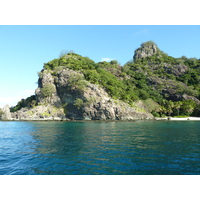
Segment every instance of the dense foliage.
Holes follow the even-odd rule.
[[[155,103],[157,104],[156,109],[151,109],[152,114],[155,116],[166,116],[189,115],[200,116],[200,106],[199,102],[200,96],[200,60],[195,58],[188,58],[184,56],[180,58],[175,58],[170,56],[158,49],[157,45],[151,41],[141,45],[138,52],[142,52],[142,48],[146,45],[154,45],[157,49],[156,53],[151,56],[149,56],[129,62],[122,66],[115,60],[108,62],[100,62],[96,63],[87,57],[83,57],[73,52],[67,53],[62,53],[60,57],[44,64],[44,69],[52,73],[55,78],[60,69],[70,69],[81,72],[85,76],[81,77],[72,77],[69,81],[71,85],[82,90],[87,86],[85,79],[86,80],[92,83],[97,84],[104,88],[112,98],[121,100],[133,105],[136,100],[143,100],[143,102],[149,102],[149,107],[152,107]],[[10,110],[15,111],[22,107],[35,105],[34,99],[33,95],[31,99],[21,100],[17,105]],[[52,92],[51,88],[45,88],[43,92],[45,96],[50,96]],[[79,109],[83,103],[79,98],[75,103],[75,104]]]
[[[37,101],[36,100],[35,95],[33,95],[25,99],[20,99],[22,100],[18,102],[16,106],[10,108],[10,111],[13,112],[20,110],[22,108],[23,108],[27,107],[32,108],[37,105]]]
[[[199,76],[200,72],[200,60],[193,58],[189,59],[184,56],[180,58],[174,58],[170,56],[158,49],[156,54],[148,57],[135,60],[126,64],[122,68],[117,61],[105,62],[96,63],[90,59],[74,53],[70,53],[63,55],[59,58],[44,64],[44,69],[51,70],[52,74],[56,75],[56,71],[61,67],[79,71],[83,73],[86,80],[92,83],[101,85],[108,93],[112,98],[123,100],[133,106],[134,101],[151,99],[160,105],[160,110],[153,110],[152,112],[155,116],[176,115],[193,115],[198,116],[200,113],[199,104],[193,100],[179,100],[173,101],[169,95],[162,92],[165,90],[174,90],[176,95],[182,95],[184,94],[193,96],[199,99],[200,97],[200,80]],[[157,45],[151,41],[142,44],[140,48],[146,45],[153,44],[157,47]],[[178,71],[180,67],[186,71],[183,73]],[[151,78],[157,81],[152,82]]]
[[[45,85],[42,89],[41,87],[41,92],[44,97],[51,97],[54,92],[56,92],[56,90],[54,86],[55,85],[49,84]]]

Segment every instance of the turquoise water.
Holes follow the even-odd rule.
[[[138,121],[134,122],[0,122],[0,175],[10,174],[17,175],[82,175],[86,174],[97,175],[134,175],[138,174],[145,175],[159,175],[200,174],[200,122],[184,121],[185,122],[161,121]]]

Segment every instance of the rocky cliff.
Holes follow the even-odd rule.
[[[134,53],[133,59],[136,60],[144,58],[153,56],[154,55],[160,56],[160,51],[156,44],[154,42],[148,41],[150,42],[142,43],[140,48],[136,49]]]
[[[121,67],[117,61],[105,62],[96,63],[88,58],[74,53],[68,53],[43,65],[43,70],[39,73],[38,86],[35,92],[35,95],[19,102],[17,106],[11,109],[13,119],[26,120],[69,120],[73,119],[78,120],[122,120],[151,119],[155,116],[175,115],[179,114],[200,116],[200,81],[199,77],[200,71],[200,60],[194,58],[190,59],[184,57],[178,58],[174,58],[161,51],[154,42],[150,41],[142,44],[139,48],[134,51],[133,62],[129,62]]]
[[[5,105],[2,110],[1,116],[1,120],[10,120],[11,119],[11,115],[9,107],[9,105]]]
[[[40,77],[38,83],[38,87],[35,92],[38,105],[34,108],[30,109],[24,108],[12,114],[12,117],[21,120],[40,120],[44,119],[53,120],[63,120],[70,119],[81,120],[127,120],[146,119],[150,119],[154,117],[144,109],[139,110],[138,106],[131,106],[126,103],[122,101],[111,98],[105,90],[101,87],[99,85],[93,84],[85,80],[83,74],[69,69],[64,69],[60,68],[60,69],[54,77],[48,70],[44,70],[40,73]],[[45,90],[48,94],[48,88],[51,95],[44,93]]]

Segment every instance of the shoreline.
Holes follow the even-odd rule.
[[[141,120],[148,121],[200,121],[200,117],[186,117],[182,118],[174,117],[166,117],[162,118],[157,117],[150,119],[135,119],[117,120],[110,120],[98,119],[94,120],[90,119],[77,119],[59,118],[51,118],[33,119],[13,119],[15,118],[4,120],[0,120],[1,123],[1,121],[5,121],[9,122],[11,121],[15,122],[17,121],[26,122],[24,121],[31,122],[53,122],[57,121],[60,122],[75,122],[84,121],[88,122],[90,121],[107,122],[119,122],[127,121],[131,122],[136,121],[143,121]]]
[[[182,118],[174,117],[167,117],[163,118],[155,118],[156,121],[200,121],[200,117],[186,117]]]
[[[106,119],[108,120],[102,119],[51,119],[45,118],[47,119],[43,118],[45,119],[20,119],[0,120],[0,122],[123,122],[127,121],[131,122],[138,121],[153,121],[156,119],[126,119],[122,120]]]

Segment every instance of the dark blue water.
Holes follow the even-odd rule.
[[[134,122],[0,122],[0,174],[27,175],[72,175],[76,174],[80,175],[89,174],[94,175],[98,174],[127,175],[134,175],[138,174],[147,175],[161,175],[200,174],[200,122],[184,121],[185,122],[161,121],[138,121]]]

